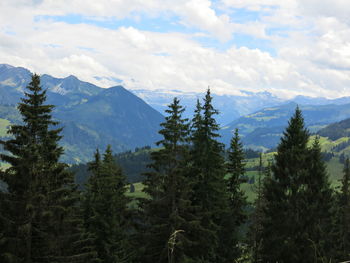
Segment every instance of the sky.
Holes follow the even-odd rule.
[[[334,98],[350,95],[350,0],[344,0],[80,0],[0,0],[0,63],[25,67],[36,73],[64,77],[71,75],[105,88],[115,85],[121,84],[130,89],[165,90],[178,90],[186,92],[203,92],[209,85],[214,93],[240,95],[244,91],[257,92],[268,91],[282,98],[289,98],[299,95]]]

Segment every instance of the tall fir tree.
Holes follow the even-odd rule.
[[[98,149],[95,154],[95,160],[89,163],[89,170],[93,173],[89,179],[84,196],[84,221],[87,232],[92,234],[99,261],[106,263],[125,262],[131,262],[133,255],[130,245],[128,233],[130,230],[128,223],[128,210],[127,206],[129,201],[125,194],[126,192],[126,179],[121,169],[114,159],[110,144],[104,153],[102,161]]]
[[[335,226],[335,241],[334,241],[336,253],[336,260],[340,262],[347,261],[350,257],[350,161],[348,157],[345,161],[343,172],[343,176],[341,180],[341,186],[340,191],[337,195],[337,206]]]
[[[148,199],[143,199],[140,204],[143,212],[145,222],[144,227],[144,232],[142,240],[145,245],[141,260],[139,261],[152,263],[157,262],[168,262],[172,263],[179,262],[199,262],[198,258],[200,255],[195,253],[195,244],[199,242],[195,238],[196,234],[200,231],[199,221],[194,214],[195,209],[192,205],[190,200],[192,183],[188,173],[188,153],[189,155],[188,143],[189,127],[188,120],[182,117],[184,109],[179,103],[179,99],[175,98],[166,111],[165,122],[161,124],[162,129],[158,132],[164,137],[157,143],[161,148],[157,151],[152,152],[151,158],[152,160],[150,167],[153,171],[146,174],[145,186],[144,191],[149,197]]]
[[[325,259],[322,252],[326,251],[328,242],[321,242],[318,238],[323,237],[328,227],[327,218],[329,218],[329,205],[331,202],[331,192],[329,187],[328,178],[322,158],[318,141],[316,141],[311,149],[308,148],[309,133],[305,126],[301,111],[297,108],[286,129],[279,145],[275,157],[275,161],[272,166],[272,176],[265,184],[264,192],[266,200],[266,205],[264,211],[262,254],[262,262],[320,262]]]
[[[206,235],[201,237],[201,241],[203,262],[223,262],[230,259],[224,258],[226,251],[224,240],[221,234],[224,229],[223,224],[228,212],[228,198],[226,189],[225,174],[225,165],[223,155],[224,146],[217,141],[219,126],[216,122],[215,116],[219,112],[212,106],[212,97],[208,88],[202,107],[198,100],[192,124],[191,141],[191,157],[192,161],[191,172],[195,181],[193,197],[192,196],[193,203],[198,209],[198,215],[201,220],[201,226],[206,231]]]
[[[263,209],[265,204],[264,195],[264,181],[268,178],[270,178],[270,163],[264,170],[263,161],[263,155],[264,154],[260,153],[259,158],[259,162],[258,175],[257,182],[255,190],[256,194],[256,198],[254,202],[254,210],[251,216],[251,222],[250,229],[249,233],[251,241],[250,246],[251,244],[251,250],[252,262],[257,263],[262,262],[261,254],[262,238],[263,225],[264,215]]]
[[[241,188],[242,179],[245,173],[245,157],[242,143],[239,136],[238,129],[235,129],[234,135],[230,142],[230,146],[228,150],[228,160],[226,168],[226,173],[229,177],[227,180],[227,188],[229,203],[229,208],[225,222],[224,231],[222,231],[222,239],[225,246],[222,248],[226,250],[222,253],[229,263],[239,258],[241,253],[239,244],[241,237],[240,228],[245,221],[246,220],[245,207],[247,203],[244,193]]]
[[[7,190],[1,193],[2,222],[4,222],[2,253],[5,262],[24,262],[28,263],[35,262],[89,262],[88,258],[93,258],[93,254],[83,240],[82,232],[79,223],[79,215],[76,210],[79,201],[77,193],[73,183],[73,175],[67,171],[64,163],[58,161],[63,152],[63,148],[58,145],[61,129],[51,129],[59,123],[52,120],[51,113],[54,105],[44,105],[46,98],[46,91],[43,91],[40,85],[40,77],[34,73],[25,93],[25,97],[18,105],[18,109],[23,119],[23,124],[11,126],[8,132],[13,138],[0,142],[8,153],[0,155],[1,159],[12,166],[1,173],[1,179],[7,184]]]
[[[304,225],[302,225],[304,238],[304,241],[306,239],[312,244],[311,248],[316,254],[312,255],[307,255],[307,250],[305,250],[305,255],[300,255],[307,261],[329,262],[334,260],[332,237],[330,233],[333,231],[333,219],[334,193],[329,181],[329,178],[325,162],[323,160],[321,149],[318,136],[316,136],[309,150],[308,167],[308,173],[304,180],[304,185],[300,185],[301,192],[304,196],[304,202],[299,204],[308,209],[301,209],[300,213]]]

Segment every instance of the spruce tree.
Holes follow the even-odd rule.
[[[308,173],[304,180],[304,185],[300,186],[304,201],[299,204],[302,205],[307,209],[301,209],[300,215],[302,216],[303,224],[303,229],[304,239],[307,239],[312,245],[310,250],[317,254],[315,256],[307,255],[307,250],[303,256],[305,260],[309,262],[318,260],[320,262],[331,261],[333,256],[332,248],[333,248],[331,233],[333,229],[333,212],[334,200],[333,191],[330,185],[329,178],[325,162],[323,160],[318,136],[317,135],[309,151],[308,165]]]
[[[145,247],[140,261],[152,263],[157,262],[199,262],[199,254],[195,255],[194,246],[198,241],[194,239],[195,234],[200,230],[199,223],[193,213],[194,209],[190,200],[192,183],[188,173],[188,141],[189,125],[187,119],[182,118],[184,109],[179,103],[178,99],[174,98],[173,102],[169,105],[166,111],[167,114],[159,132],[163,138],[157,143],[161,148],[151,154],[152,163],[150,164],[151,172],[145,174],[146,178],[144,192],[150,197],[147,199],[142,199],[140,205],[143,211],[144,225],[144,233],[141,237]]]
[[[92,234],[93,238],[93,242],[97,252],[98,259],[105,263],[124,262],[130,262],[132,254],[128,238],[128,231],[130,231],[128,224],[128,208],[127,210],[128,199],[125,194],[127,189],[126,186],[126,179],[122,172],[121,168],[117,164],[114,159],[110,145],[108,146],[103,156],[102,161],[98,151],[96,151],[95,160],[89,164],[89,170],[93,173],[89,179],[84,196],[84,220],[86,229],[88,233]]]
[[[223,262],[231,259],[225,258],[226,245],[221,234],[224,230],[223,226],[228,212],[228,198],[226,189],[225,174],[225,165],[223,155],[224,146],[217,141],[219,126],[216,122],[215,117],[218,112],[212,105],[212,97],[209,88],[204,99],[203,107],[197,100],[197,105],[194,117],[192,121],[191,144],[191,155],[192,163],[191,172],[195,181],[193,198],[192,196],[193,203],[198,209],[198,215],[201,220],[201,226],[206,231],[206,235],[200,238],[202,249],[203,262]]]
[[[343,171],[343,175],[341,183],[340,193],[337,194],[337,203],[335,235],[335,241],[334,241],[336,252],[336,259],[340,262],[347,261],[350,257],[350,162],[349,158],[346,158]]]
[[[324,259],[323,254],[327,247],[328,243],[324,234],[328,230],[329,206],[331,202],[331,193],[324,164],[321,158],[319,143],[316,141],[310,150],[307,146],[309,138],[309,133],[305,126],[301,111],[297,108],[286,129],[279,145],[275,157],[275,161],[272,165],[272,177],[267,180],[265,184],[264,195],[266,202],[264,209],[262,256],[263,262],[319,262]]]
[[[254,202],[254,210],[251,217],[250,236],[251,240],[252,262],[257,263],[262,261],[261,255],[262,237],[264,214],[263,210],[265,205],[264,194],[264,181],[268,178],[270,178],[270,164],[264,170],[263,163],[263,155],[264,154],[260,153],[259,158],[259,163],[257,184],[255,189],[256,193],[256,198]]]
[[[246,218],[244,210],[246,203],[246,197],[240,187],[242,182],[242,178],[245,173],[245,159],[243,145],[238,134],[238,130],[237,128],[230,142],[230,147],[228,151],[228,160],[226,169],[227,169],[226,173],[229,177],[227,181],[227,188],[229,203],[229,211],[225,220],[226,223],[222,232],[222,238],[225,245],[222,249],[225,249],[224,256],[227,260],[227,262],[231,262],[239,257],[241,253],[239,249],[240,233],[240,227],[244,222]]]
[[[73,175],[67,171],[64,163],[58,161],[63,152],[63,148],[58,145],[61,129],[53,129],[58,123],[52,120],[51,113],[54,105],[44,105],[46,98],[46,91],[43,91],[40,85],[40,77],[34,73],[25,93],[25,97],[18,105],[18,109],[23,119],[23,124],[12,125],[8,132],[12,138],[1,143],[7,153],[0,155],[1,159],[12,166],[1,173],[1,178],[6,184],[8,190],[1,192],[1,218],[4,225],[2,250],[5,261],[12,262],[90,262],[86,259],[92,257],[84,242],[80,242],[82,238],[79,227],[76,209],[78,201],[73,182]]]

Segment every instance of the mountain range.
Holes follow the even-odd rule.
[[[90,83],[82,81],[72,75],[65,78],[56,78],[44,73],[41,77],[41,86],[47,90],[47,102],[56,106],[52,115],[64,126],[62,144],[65,149],[64,161],[69,163],[84,162],[90,160],[96,148],[105,148],[107,144],[111,144],[115,152],[119,152],[148,145],[153,147],[160,138],[158,133],[159,125],[164,119],[162,113],[175,96],[181,100],[181,104],[186,107],[185,117],[192,118],[194,106],[197,99],[202,100],[205,90],[201,93],[191,92],[182,92],[177,90],[167,91],[158,90],[152,91],[140,89],[129,91],[120,85],[104,89]],[[213,94],[213,104],[220,112],[217,119],[222,128],[220,132],[224,143],[228,144],[234,129],[238,128],[246,147],[266,150],[276,146],[282,133],[297,105],[302,109],[307,125],[312,132],[316,132],[332,122],[340,121],[350,117],[350,97],[345,97],[333,100],[325,98],[314,98],[302,96],[298,96],[291,100],[283,100],[268,92],[260,92],[256,93],[241,91],[241,95],[223,95]],[[23,95],[24,89],[31,79],[31,72],[23,67],[16,67],[5,64],[0,64],[0,137],[7,137],[6,131],[8,126],[13,123],[20,123],[21,119],[15,107]]]
[[[277,106],[281,106],[292,102],[301,105],[313,105],[313,106],[334,104],[337,105],[350,104],[350,97],[345,97],[334,99],[329,99],[321,97],[311,97],[299,95],[291,99],[282,99],[266,91],[264,92],[256,92],[256,93],[240,90],[241,95],[226,95],[212,94],[214,108],[218,109],[220,114],[216,117],[217,122],[223,127],[235,120],[241,117],[258,111],[262,109]],[[190,119],[192,118],[197,98],[201,101],[205,94],[206,90],[204,88],[202,93],[196,92],[185,92],[177,90],[163,91],[165,90],[148,90],[140,89],[138,90],[130,90],[135,94],[141,98],[154,108],[160,112],[164,112],[167,106],[175,96],[179,98],[182,105],[186,107],[185,117]]]
[[[57,78],[47,75],[41,75],[41,86],[47,90],[47,102],[56,106],[53,113],[54,118],[64,127],[62,144],[65,149],[64,162],[84,162],[90,160],[96,148],[105,148],[107,144],[111,144],[115,152],[119,152],[141,146],[152,145],[160,138],[158,134],[159,125],[165,118],[141,99],[121,86],[117,86],[106,89],[101,88],[89,83],[81,81],[72,75],[65,78]],[[2,64],[0,68],[0,118],[11,123],[19,123],[21,119],[15,107],[23,95],[23,90],[29,82],[31,77],[31,72],[25,68],[9,66]],[[0,131],[5,129],[6,122],[2,121],[3,127],[0,126]]]
[[[290,102],[279,106],[268,107],[247,115],[240,117],[227,125],[220,131],[222,141],[226,144],[228,144],[232,135],[233,131],[237,128],[244,144],[248,148],[264,150],[270,149],[276,147],[285,128],[288,124],[288,121],[295,111],[296,107],[299,106],[302,111],[307,128],[309,129],[311,133],[315,133],[330,124],[334,122],[340,121],[350,117],[350,103],[346,104],[307,105],[301,105],[294,102]]]
[[[219,115],[216,118],[217,122],[222,126],[241,116],[245,115],[265,107],[279,105],[283,103],[283,100],[275,96],[268,92],[263,92],[253,93],[242,91],[242,95],[224,95],[212,94],[213,98],[213,106],[219,111]],[[187,118],[192,119],[197,99],[198,99],[201,103],[205,95],[206,90],[204,88],[202,93],[196,92],[184,92],[176,90],[167,91],[161,90],[144,90],[132,90],[132,92],[147,102],[152,107],[160,112],[164,112],[164,111],[175,96],[180,99],[181,103],[186,109],[184,116]]]

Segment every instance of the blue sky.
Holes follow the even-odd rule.
[[[243,32],[232,33],[232,37],[226,40],[222,40],[207,34],[206,29],[198,29],[197,27],[180,23],[181,19],[175,14],[169,12],[153,17],[141,12],[142,13],[135,14],[125,18],[119,19],[113,17],[100,20],[96,18],[78,14],[56,15],[39,15],[34,18],[35,21],[63,22],[71,25],[86,24],[112,30],[118,29],[120,27],[131,27],[139,30],[160,33],[174,33],[174,32],[188,35],[205,47],[212,48],[222,51],[225,51],[234,45],[238,47],[247,47],[253,49],[259,49],[268,52],[272,55],[276,55],[276,51],[273,46],[270,40],[257,38]],[[258,22],[261,16],[267,13],[247,10],[243,8],[237,8],[235,9],[230,9],[230,20],[236,23],[241,23]],[[284,32],[288,31],[288,27],[281,27],[279,28],[273,28],[268,31],[268,35],[277,35],[284,36]],[[206,36],[196,36],[196,34],[201,33]],[[219,10],[215,11],[219,14],[223,12]]]
[[[120,82],[128,88],[133,89],[201,91],[210,85],[214,92],[222,94],[242,94],[242,90],[253,92],[268,91],[280,97],[291,97],[298,95],[334,97],[349,96],[350,77],[350,21],[348,17],[350,5],[346,0],[323,0],[321,6],[317,0],[176,0],[118,0],[65,0],[57,1],[3,0],[0,4],[0,62],[28,68],[39,73],[46,73],[59,77],[63,77],[72,74],[83,80],[92,82],[103,87],[109,87]]]

